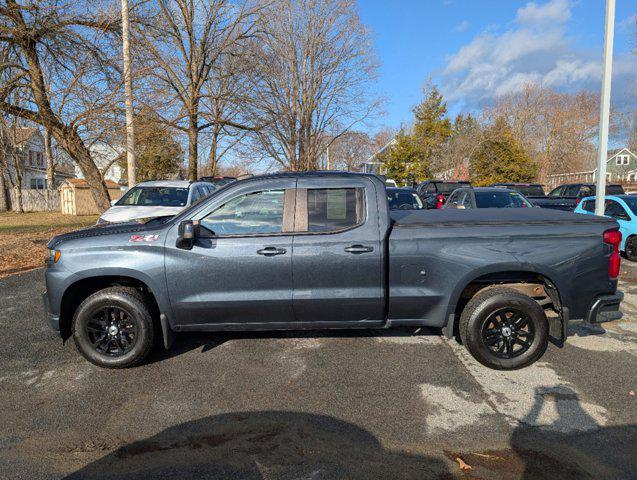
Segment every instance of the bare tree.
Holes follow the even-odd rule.
[[[0,175],[3,177],[2,188],[6,180],[15,195],[15,204],[12,205],[13,210],[19,213],[23,213],[22,190],[22,179],[24,171],[24,166],[26,162],[25,154],[20,147],[26,137],[21,134],[25,129],[16,116],[8,115],[4,115],[0,119]],[[5,205],[8,203],[5,197],[4,201]]]
[[[79,3],[68,0],[33,0],[20,4],[15,0],[8,0],[0,9],[0,49],[4,59],[0,65],[0,73],[4,81],[0,88],[0,110],[43,126],[78,165],[91,189],[92,195],[98,208],[105,211],[110,204],[107,190],[84,137],[99,116],[113,111],[114,99],[119,91],[121,77],[114,60],[117,56],[111,32],[119,33],[119,15],[90,0]],[[18,97],[19,102],[11,100]]]
[[[595,94],[585,91],[573,94],[555,92],[537,85],[528,85],[522,92],[504,98],[485,114],[489,121],[502,116],[510,126],[516,139],[521,142],[527,151],[540,167],[540,180],[551,174],[587,170],[592,169],[595,149],[594,142],[598,126],[599,103]]]
[[[141,15],[149,21],[136,21],[136,33],[150,70],[152,97],[160,101],[163,107],[157,109],[165,123],[187,134],[188,138],[188,174],[191,179],[196,179],[198,174],[198,151],[199,133],[213,125],[222,126],[234,123],[223,118],[216,118],[202,121],[202,101],[207,97],[206,86],[215,65],[232,52],[236,45],[255,35],[255,10],[244,3],[239,3],[228,0],[158,0],[153,4],[147,5]],[[246,128],[237,123],[234,128]]]
[[[342,135],[331,144],[330,151],[331,162],[334,168],[349,171],[359,171],[362,165],[374,152],[374,141],[368,134],[358,131],[350,131]]]
[[[286,170],[312,170],[318,168],[320,160],[328,145],[377,110],[377,102],[370,100],[368,88],[376,73],[376,66],[369,34],[359,19],[354,0],[276,0],[266,8],[262,29],[267,35],[254,45],[255,67],[253,79],[255,95],[251,104],[252,116],[261,127],[254,135],[255,146]]]

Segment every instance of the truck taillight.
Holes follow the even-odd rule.
[[[436,208],[439,209],[444,205],[445,201],[444,195],[440,194],[437,196],[436,203]]]
[[[603,242],[612,246],[613,250],[609,258],[608,277],[615,280],[619,275],[620,269],[620,263],[621,259],[619,251],[622,235],[619,230],[606,230],[603,235]]]

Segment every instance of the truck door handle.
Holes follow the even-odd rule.
[[[271,247],[265,247],[259,250],[257,250],[257,254],[267,256],[271,256],[282,255],[286,253],[286,249],[285,248],[281,248],[273,247],[269,246]]]
[[[357,244],[344,248],[345,252],[356,254],[360,254],[368,252],[373,252],[374,248],[370,246],[366,246],[358,244]]]

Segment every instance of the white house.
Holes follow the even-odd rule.
[[[103,142],[94,142],[89,148],[93,160],[103,176],[104,180],[110,180],[117,183],[121,183],[123,175],[122,169],[117,160],[125,153],[125,149],[117,145],[113,145]],[[84,177],[78,165],[75,165],[75,176],[83,180]]]
[[[6,161],[5,175],[9,177],[9,184],[15,184],[16,178],[16,160],[21,174],[21,184],[23,189],[47,189],[47,163],[45,155],[44,137],[36,127],[6,127],[0,130],[0,147]],[[56,184],[67,178],[73,177],[73,173],[64,162],[57,162],[54,174]]]

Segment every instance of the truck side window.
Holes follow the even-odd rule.
[[[212,212],[200,221],[202,226],[220,236],[227,235],[242,235],[271,234],[282,233],[284,202],[284,189],[255,192],[238,196],[233,198]]]
[[[471,194],[469,190],[465,191],[465,195],[464,198],[461,198],[461,202],[462,206],[464,206],[465,209],[469,209],[473,208]]]
[[[563,195],[563,196],[568,197],[577,197],[580,189],[581,188],[577,185],[573,185],[566,187],[565,191]]]
[[[564,191],[565,186],[560,186],[556,188],[549,193],[549,196],[561,196],[563,191]]]
[[[346,229],[362,223],[364,219],[364,189],[360,188],[335,188],[333,189],[307,189],[307,196],[308,226],[308,232],[333,232]]]

